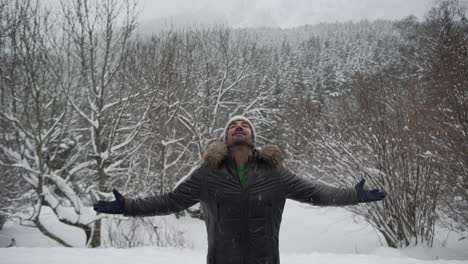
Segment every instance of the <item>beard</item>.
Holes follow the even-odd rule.
[[[245,146],[253,148],[254,146],[252,142],[248,140],[242,139],[233,139],[230,143],[229,141],[228,147]]]

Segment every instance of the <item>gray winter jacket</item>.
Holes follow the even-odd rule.
[[[247,184],[242,185],[237,174],[235,162],[229,158],[227,146],[223,143],[214,143],[209,146],[204,158],[203,164],[184,180],[171,192],[164,195],[138,199],[126,199],[124,214],[128,216],[147,216],[171,214],[185,209],[199,202],[203,208],[208,236],[208,245],[207,264],[223,264],[227,263],[240,264],[262,263],[279,264],[278,238],[283,210],[286,198],[319,206],[343,206],[357,203],[356,193],[354,188],[347,189],[332,187],[302,178],[297,176],[282,166],[284,155],[281,149],[273,145],[265,145],[262,150],[254,152],[246,166]]]

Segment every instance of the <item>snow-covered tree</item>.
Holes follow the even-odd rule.
[[[63,3],[61,13],[45,11],[40,2],[25,1],[18,5],[11,4],[12,14],[20,16],[18,25],[9,35],[7,50],[4,54],[9,68],[2,72],[5,85],[2,108],[2,142],[1,146],[2,165],[8,167],[12,173],[19,174],[32,192],[23,193],[23,199],[31,197],[34,202],[34,213],[30,218],[40,230],[64,245],[71,246],[41,223],[39,216],[42,205],[51,207],[59,220],[63,223],[81,228],[85,231],[88,245],[100,246],[99,220],[94,227],[97,218],[89,205],[118,181],[130,175],[135,163],[131,156],[143,145],[144,140],[136,141],[147,119],[147,114],[155,97],[151,94],[141,94],[137,86],[136,76],[129,75],[129,50],[131,34],[135,26],[134,5],[127,1],[77,1]],[[131,104],[138,98],[146,98],[139,108]]]
[[[65,245],[70,245],[48,227],[39,217],[43,206],[50,206],[61,221],[79,227],[88,228],[89,220],[85,217],[87,209],[68,183],[69,178],[79,171],[79,167],[69,170],[68,165],[74,161],[73,155],[79,138],[69,131],[73,118],[67,101],[68,91],[61,88],[62,76],[55,75],[57,68],[65,66],[61,57],[50,50],[50,36],[54,36],[50,13],[42,7],[38,1],[19,1],[7,5],[8,19],[16,24],[10,28],[9,34],[3,38],[2,57],[5,63],[2,72],[2,111],[0,115],[2,122],[0,149],[1,165],[6,168],[6,174],[15,176],[17,184],[11,191],[10,204],[19,206],[15,208],[7,208],[7,214],[17,213],[22,208],[32,208],[26,219],[46,235]],[[72,207],[71,214],[64,207],[62,200],[66,200]]]
[[[444,0],[437,3],[426,16],[426,21],[418,22],[413,18],[409,18],[399,24],[402,33],[408,43],[408,48],[404,50],[403,57],[417,69],[422,80],[425,93],[423,100],[428,117],[425,121],[426,132],[431,138],[431,145],[427,152],[438,162],[441,184],[441,210],[445,211],[455,221],[453,225],[455,229],[464,232],[468,232],[468,191],[468,156],[467,152],[468,132],[468,96],[467,92],[468,82],[468,45],[466,41],[468,37],[466,11],[467,6],[463,6],[461,1],[453,0]]]

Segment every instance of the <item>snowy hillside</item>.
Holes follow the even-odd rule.
[[[459,242],[454,234],[449,235],[441,230],[433,249],[419,247],[402,250],[397,250],[381,246],[381,239],[375,231],[359,217],[353,215],[342,208],[318,208],[288,200],[284,213],[283,222],[280,234],[280,250],[283,263],[386,263],[424,263],[418,260],[434,260],[430,263],[468,263],[468,253],[464,249],[468,248],[468,242]],[[81,263],[133,263],[204,263],[206,251],[206,240],[205,227],[202,221],[188,217],[177,219],[173,215],[164,217],[156,217],[155,221],[163,228],[167,229],[174,228],[184,231],[185,236],[192,248],[183,249],[148,247],[125,249],[106,248],[98,249],[84,249],[84,235],[77,230],[70,229],[65,230],[63,225],[55,224],[54,230],[58,232],[67,232],[67,241],[82,248],[58,248],[56,243],[43,236],[36,229],[20,226],[12,222],[7,223],[0,233],[0,243],[2,247],[7,246],[13,236],[16,241],[16,247],[0,249],[1,263],[61,263],[66,259],[68,264]],[[49,223],[55,223],[52,218]],[[447,247],[441,247],[443,242]],[[46,212],[43,217],[48,217]]]
[[[159,27],[154,22],[165,20],[177,20],[184,21],[183,15],[201,22],[211,22],[218,24],[220,18],[232,27],[275,27],[288,28],[300,26],[307,24],[316,24],[322,22],[331,22],[352,20],[357,21],[364,19],[397,19],[413,14],[419,17],[423,17],[424,13],[429,9],[432,1],[426,0],[414,0],[410,1],[396,0],[389,1],[375,0],[346,1],[338,0],[296,0],[292,1],[280,0],[249,0],[235,1],[219,0],[215,1],[211,0],[188,1],[184,0],[163,1],[147,0],[144,4],[141,13],[142,23]]]

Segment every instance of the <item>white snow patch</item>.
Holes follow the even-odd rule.
[[[185,264],[189,263],[198,264],[206,263],[206,256],[205,252],[195,250],[166,248],[140,247],[141,248],[121,249],[116,249],[112,248],[104,249],[94,249],[50,248],[46,249],[36,248],[18,248],[0,249],[0,254],[2,257],[2,263],[15,264],[31,263],[40,264],[61,264],[65,262],[68,264],[79,264],[83,263],[92,264],[117,264],[140,263],[158,263]],[[332,263],[337,264],[373,264],[377,263],[382,264],[425,264],[428,262],[409,258],[387,257],[366,255],[332,254],[314,252],[305,254],[281,254],[281,263],[296,264],[307,264],[311,263],[318,264]],[[446,264],[453,263],[467,263],[467,262],[436,260],[430,263],[442,263]]]
[[[419,246],[402,249],[392,249],[381,244],[384,240],[360,216],[356,216],[342,208],[328,207],[320,208],[292,201],[287,201],[283,216],[283,220],[280,233],[280,246],[281,262],[291,264],[308,263],[391,264],[398,263],[427,264],[427,259],[433,263],[468,263],[468,241],[459,241],[459,236],[452,233],[440,233],[436,239],[433,248]],[[55,242],[43,236],[37,229],[21,226],[13,222],[7,222],[0,234],[0,247],[7,247],[14,236],[17,248],[0,248],[0,263],[16,264],[21,263],[42,263],[47,264],[62,263],[65,259],[68,264],[95,263],[101,264],[138,263],[205,263],[207,246],[206,231],[205,223],[201,220],[188,217],[177,218],[173,215],[158,217],[154,217],[154,224],[163,231],[173,229],[182,230],[191,248],[185,249],[146,247],[127,249],[104,248],[96,249],[85,249],[84,234],[80,229],[61,224],[52,214],[51,210],[44,210],[41,219],[47,220],[47,225],[53,230],[54,234],[59,234],[69,243],[79,248],[62,248]]]

